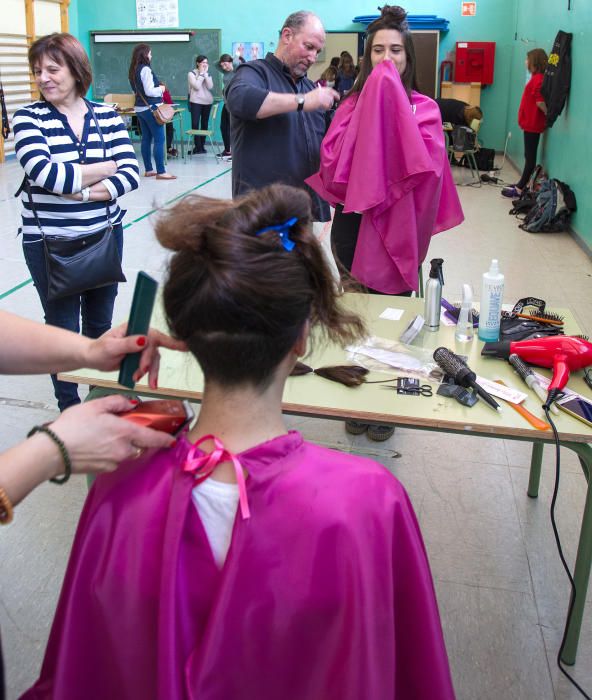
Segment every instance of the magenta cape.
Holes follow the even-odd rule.
[[[361,212],[362,218],[352,268],[352,275],[365,285],[384,293],[393,294],[412,289],[418,290],[418,268],[426,257],[431,236],[460,224],[464,217],[448,163],[439,108],[430,97],[412,91],[411,105],[395,66],[390,61],[384,61],[374,68],[360,93],[348,97],[338,109],[321,146],[321,166],[319,172],[307,179],[307,184],[332,205],[343,203],[345,212]]]
[[[230,549],[223,570],[218,570],[191,496],[194,478],[182,470],[190,445],[180,438],[175,448],[138,462],[125,463],[116,473],[100,476],[90,492],[79,525],[39,681],[22,698],[53,698],[57,700],[320,700],[448,700],[454,697],[431,575],[418,525],[404,488],[385,468],[370,460],[304,443],[299,433],[292,432],[237,455],[246,470],[250,518],[236,517]]]

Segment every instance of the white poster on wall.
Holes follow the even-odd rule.
[[[137,27],[141,29],[179,27],[178,10],[178,0],[136,0],[137,20]]]

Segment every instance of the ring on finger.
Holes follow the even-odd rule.
[[[138,459],[142,454],[144,450],[140,447],[136,445],[132,444],[132,446],[135,450],[131,458],[132,459]]]

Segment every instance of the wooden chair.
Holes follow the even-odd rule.
[[[217,115],[221,102],[215,102],[212,107],[209,119],[208,129],[190,129],[185,131],[186,141],[186,148],[185,153],[191,157],[192,153],[191,142],[192,137],[199,136],[204,136],[208,139],[215,156],[215,148],[213,140]]]

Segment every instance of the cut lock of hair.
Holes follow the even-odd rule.
[[[303,190],[283,185],[274,185],[233,200],[215,200],[194,195],[186,198],[162,214],[156,225],[156,235],[162,245],[173,251],[163,292],[164,307],[169,326],[174,336],[186,342],[201,366],[205,379],[226,387],[248,384],[264,388],[272,381],[276,367],[290,352],[302,334],[307,321],[329,340],[342,344],[350,343],[364,334],[364,325],[358,316],[342,308],[332,275],[312,228],[310,196]],[[290,229],[289,236],[296,244],[292,251],[286,251],[278,233],[272,230],[256,236],[264,228],[285,222],[295,216],[298,222]]]
[[[335,382],[340,383],[348,387],[356,387],[366,382],[365,378],[369,371],[368,369],[358,365],[338,365],[319,368],[315,369],[301,362],[297,362],[289,376],[302,376],[313,373],[316,375]]]

